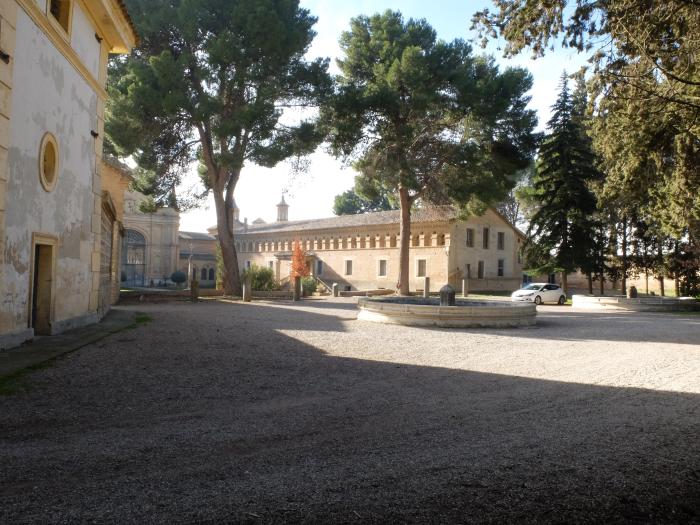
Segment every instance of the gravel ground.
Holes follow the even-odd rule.
[[[538,327],[523,329],[424,329],[357,322],[354,299],[307,300],[301,306],[279,303],[232,304],[212,301],[194,305],[171,303],[133,307],[152,316],[153,322],[86,347],[31,375],[27,391],[0,398],[0,523],[71,522],[157,523],[410,522],[548,523],[607,522],[700,523],[700,315],[578,313],[566,307],[540,307]]]

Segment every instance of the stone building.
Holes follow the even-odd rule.
[[[108,307],[111,290],[100,291],[103,275],[111,266],[114,212],[103,194],[101,168],[103,121],[106,93],[107,60],[110,53],[126,53],[135,45],[137,36],[123,3],[115,0],[1,0],[0,5],[0,298],[0,347],[10,346],[38,334],[55,333],[97,320]]]
[[[215,237],[207,233],[193,232],[180,232],[179,239],[178,269],[188,275],[188,281],[195,280],[199,281],[200,287],[207,288],[214,288],[216,284],[216,253],[217,241]]]
[[[299,221],[288,221],[288,204],[282,199],[278,206],[277,222],[272,223],[242,224],[236,219],[235,241],[241,270],[256,265],[271,268],[283,284],[289,277],[292,250],[295,242],[299,241],[306,254],[311,273],[327,286],[337,283],[345,290],[395,289],[398,281],[399,261],[399,211],[390,211]],[[413,211],[409,260],[411,290],[423,289],[425,276],[431,277],[431,287],[436,290],[446,282],[460,288],[463,277],[468,279],[469,290],[511,290],[519,288],[522,278],[522,267],[518,252],[525,236],[494,210],[489,210],[482,216],[470,217],[467,221],[459,220],[456,211],[449,207],[432,207]],[[208,229],[211,235],[216,236],[216,227]],[[233,213],[238,220],[238,209]]]
[[[111,246],[111,258],[101,257],[101,270],[100,297],[101,301],[113,304],[118,301],[121,284],[121,260],[122,246],[124,239],[124,201],[125,193],[132,181],[129,169],[114,158],[105,156],[103,159],[101,173],[103,193],[103,208],[104,208],[101,239],[103,243],[108,241],[108,231],[112,229]]]
[[[178,244],[179,214],[177,210],[169,207],[157,208],[154,212],[143,208],[150,203],[148,197],[136,191],[126,191],[124,199],[124,237],[121,260],[121,278],[124,286],[137,287],[156,285],[167,282],[178,266]]]

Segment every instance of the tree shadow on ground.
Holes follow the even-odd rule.
[[[699,395],[633,388],[618,388],[334,356],[281,332],[288,330],[319,330],[324,338],[343,333],[345,319],[288,308],[213,304],[189,307],[153,304],[146,309],[155,321],[137,330],[138,339],[126,345],[113,336],[100,347],[88,347],[51,370],[36,375],[34,392],[0,399],[0,522],[36,521],[323,522],[637,522],[684,523],[700,520],[700,399]]]

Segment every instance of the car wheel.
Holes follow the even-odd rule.
[[[566,296],[562,295],[563,296],[560,296],[558,303],[560,305],[564,305],[566,302]]]
[[[542,304],[542,299],[539,295],[535,297],[534,302],[537,306],[538,305]]]

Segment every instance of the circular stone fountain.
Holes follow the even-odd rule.
[[[396,296],[392,297],[367,297],[358,299],[358,320],[413,326],[432,326],[457,328],[474,327],[516,327],[531,326],[536,323],[536,305],[531,303],[514,303],[502,301],[480,301],[464,299],[457,299],[454,306],[440,306],[440,300],[436,298]]]

